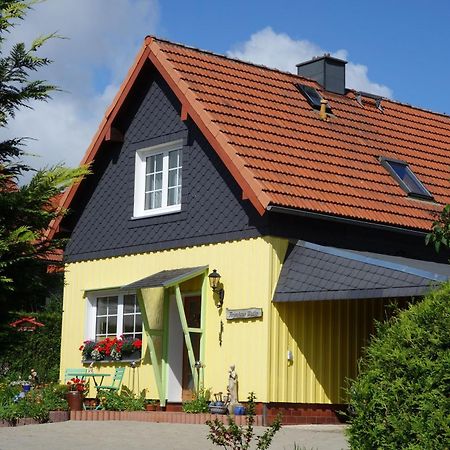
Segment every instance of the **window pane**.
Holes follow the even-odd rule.
[[[118,297],[116,296],[110,296],[112,297],[108,297],[108,315],[117,314]]]
[[[163,154],[157,154],[146,158],[146,174],[154,173],[160,171],[162,171],[163,163]]]
[[[124,306],[123,311],[124,309],[124,314],[130,313],[134,313],[135,311],[136,298],[134,294],[124,295]]]
[[[155,170],[158,171],[162,171],[163,169],[163,154],[157,154],[159,155],[155,155]]]
[[[177,186],[178,184],[178,170],[171,170],[169,171],[168,184],[169,188],[172,187]]]
[[[123,319],[123,333],[133,333],[134,331],[134,315],[125,315]]]
[[[101,297],[97,299],[97,316],[104,315],[108,314],[107,313],[107,304],[108,302],[107,297]]]
[[[162,206],[162,191],[156,191],[153,197],[152,208],[158,208]]]
[[[108,335],[116,335],[117,331],[117,316],[111,316],[113,317],[108,317],[108,321],[107,332]]]
[[[415,176],[407,164],[394,161],[387,160],[387,162],[406,186],[406,187],[410,193],[431,197],[431,195],[426,189],[423,185]]]
[[[177,188],[170,188],[168,192],[168,206],[178,204],[178,201],[177,196],[178,192]]]
[[[152,194],[150,193],[146,193],[145,196],[145,200],[144,209],[146,210],[151,209],[151,202]]]
[[[177,167],[181,167],[181,150],[177,150],[169,152],[169,169],[175,168]]]
[[[153,189],[151,190],[161,190],[162,188],[162,173],[160,172],[155,175],[155,179]]]
[[[140,334],[142,334],[142,319],[140,313],[135,316],[135,331],[139,333]]]
[[[145,180],[145,192],[148,192],[154,190],[154,175],[146,175]]]
[[[107,317],[101,317],[101,318],[97,318],[96,325],[96,337],[101,334],[106,334]]]

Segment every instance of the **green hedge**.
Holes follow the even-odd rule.
[[[34,368],[37,372],[41,382],[57,381],[59,377],[60,347],[61,337],[61,324],[62,316],[60,311],[35,313],[21,312],[13,312],[2,318],[0,326],[0,378],[3,376],[11,380],[15,380],[21,378],[27,380],[31,370]],[[8,324],[24,316],[30,316],[34,317],[46,326],[37,328],[34,332],[18,332]]]
[[[383,324],[378,324],[376,337],[372,340],[360,364],[360,372],[350,389],[350,409],[353,413],[348,431],[349,442],[353,449],[448,449],[450,442],[450,285],[447,284],[437,291],[430,294],[421,302],[411,306]]]

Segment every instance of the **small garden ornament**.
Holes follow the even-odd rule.
[[[229,373],[228,384],[227,389],[230,407],[230,411],[233,411],[234,406],[238,404],[238,378],[237,374],[235,370],[235,365],[231,365],[230,368]]]

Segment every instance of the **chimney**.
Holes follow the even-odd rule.
[[[315,57],[311,60],[301,63],[296,66],[298,75],[317,81],[326,91],[328,91],[340,94],[345,94],[345,67],[346,61],[332,57],[328,54],[324,54],[323,56]]]

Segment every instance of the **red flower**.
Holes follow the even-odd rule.
[[[71,391],[75,391],[84,392],[87,390],[86,381],[78,378],[72,378],[71,380],[67,382],[67,385]]]
[[[141,349],[142,345],[142,341],[140,339],[136,339],[133,343],[134,344],[132,344],[134,348],[138,350],[139,349]]]

